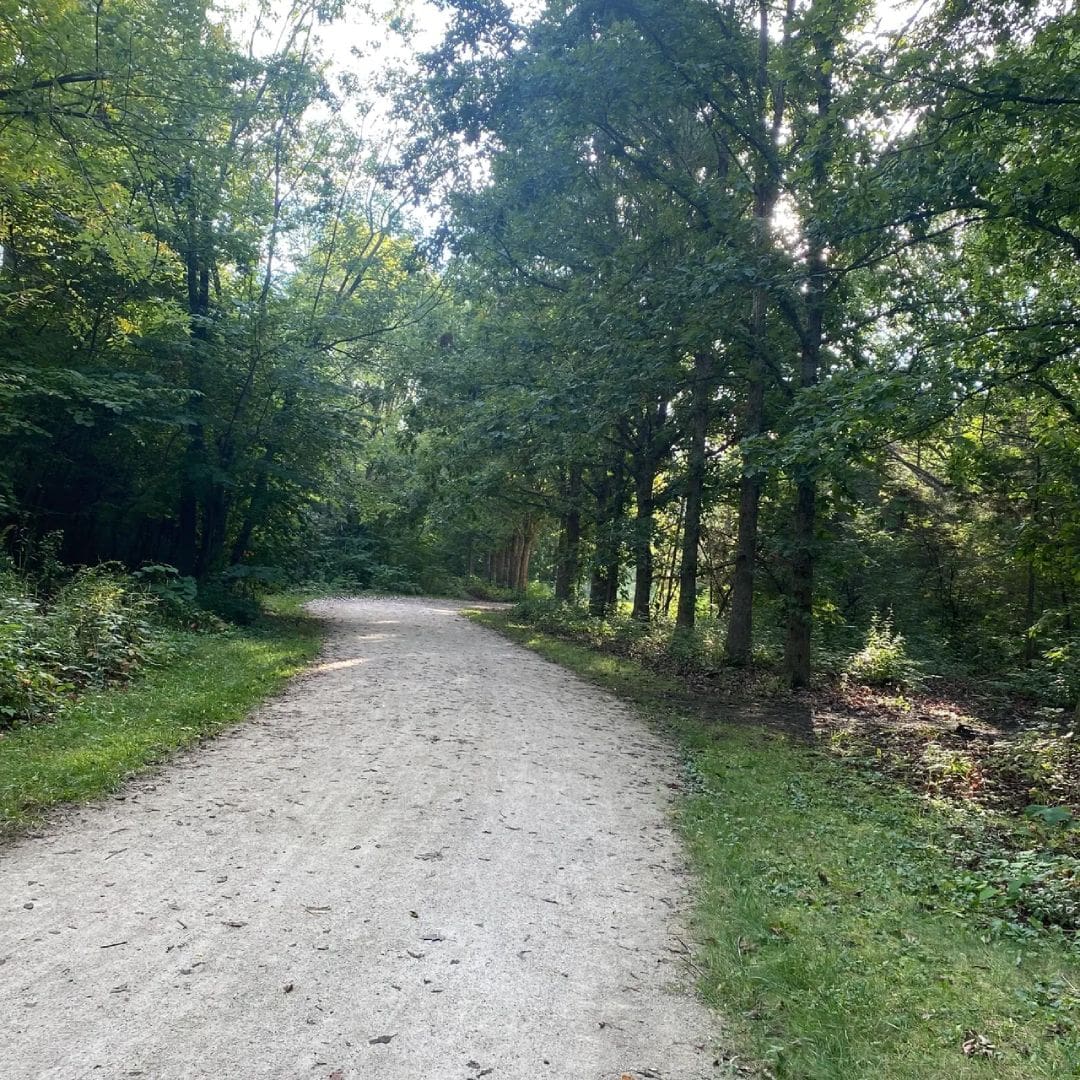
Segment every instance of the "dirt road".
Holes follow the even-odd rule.
[[[0,849],[0,1074],[4,1079],[146,1078],[396,1080],[616,1080],[623,1076],[687,1080],[715,1079],[715,1024],[706,1010],[673,986],[687,979],[677,955],[685,884],[668,811],[676,769],[671,750],[622,706],[567,673],[430,601],[364,600],[321,603],[331,631],[321,662],[243,726],[130,786],[116,799],[60,817],[47,834]]]

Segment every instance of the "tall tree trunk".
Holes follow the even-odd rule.
[[[176,565],[183,574],[198,574],[201,569],[199,553],[199,508],[208,472],[205,426],[198,417],[202,407],[197,396],[202,390],[205,353],[209,338],[208,316],[210,278],[207,223],[198,219],[194,201],[193,178],[189,167],[181,182],[188,184],[189,196],[185,260],[190,336],[185,373],[189,389],[194,396],[193,409],[197,419],[189,426],[182,470],[177,515],[178,519]]]
[[[634,464],[636,512],[633,539],[633,549],[635,564],[635,581],[632,618],[647,622],[651,614],[650,608],[654,563],[652,547],[655,509],[654,494],[656,467],[652,454],[647,452]]]
[[[1023,663],[1025,667],[1030,667],[1035,659],[1036,643],[1034,628],[1037,621],[1036,604],[1036,587],[1037,581],[1034,563],[1029,559],[1026,568],[1025,608],[1025,628],[1023,654]]]
[[[282,406],[274,418],[268,439],[258,464],[256,478],[242,518],[240,527],[231,550],[231,563],[236,564],[242,561],[244,554],[249,548],[255,530],[265,525],[268,511],[271,505],[270,474],[285,447],[289,428],[297,403],[295,388],[287,387],[283,395]]]
[[[811,671],[811,642],[813,618],[817,485],[815,464],[804,462],[795,468],[796,495],[793,519],[792,552],[790,563],[790,590],[784,660],[785,677],[793,688],[809,686]],[[800,358],[800,386],[804,392],[818,383],[826,304],[827,262],[825,239],[819,222],[812,219],[807,224],[807,276],[805,294],[805,319]],[[817,93],[817,118],[822,127],[812,160],[812,186],[814,195],[824,191],[828,183],[827,168],[831,155],[831,134],[828,126],[832,92],[833,42],[825,34],[815,37]]]
[[[692,629],[695,625],[703,497],[707,458],[707,440],[713,390],[712,359],[709,353],[695,354],[695,364],[688,454],[682,552],[679,581],[679,595],[676,624],[679,628]]]
[[[729,618],[724,652],[729,663],[743,667],[750,662],[752,646],[752,624],[760,503],[765,477],[750,460],[746,449],[741,449],[743,463],[738,514],[737,534],[731,583]],[[752,304],[751,331],[752,338],[746,403],[742,421],[742,440],[749,440],[761,434],[765,424],[765,361],[767,322],[767,296],[763,286],[754,289]]]
[[[207,485],[207,490],[204,495],[202,527],[196,564],[196,575],[200,580],[205,579],[214,568],[220,565],[224,550],[229,511],[229,498],[225,486],[219,482]]]
[[[580,568],[581,516],[580,502],[582,475],[580,467],[573,467],[570,471],[565,492],[566,508],[561,521],[558,564],[555,585],[555,598],[565,602],[571,602],[575,599]]]
[[[1035,627],[1038,620],[1037,601],[1037,581],[1036,568],[1033,560],[1029,558],[1026,565],[1025,600],[1023,662],[1024,667],[1029,667],[1033,664],[1036,653],[1036,644]],[[1031,526],[1038,528],[1040,509],[1041,459],[1037,454],[1034,459],[1034,475],[1030,501],[1031,505],[1030,520]]]
[[[765,475],[750,461],[745,445],[741,449],[743,464],[740,493],[736,547],[731,584],[729,620],[725,648],[727,660],[736,666],[749,664],[752,648],[752,623],[760,504]],[[771,122],[768,116],[770,92],[768,64],[770,45],[768,0],[759,0],[758,52],[755,89],[762,118],[762,155],[758,162],[754,188],[753,216],[756,231],[755,246],[760,258],[771,249],[769,227],[779,190],[775,146],[783,127],[784,93],[783,83],[773,88]],[[768,342],[767,335],[768,287],[759,281],[753,290],[751,318],[751,349],[747,374],[747,396],[742,420],[741,441],[753,440],[765,430],[765,396]],[[765,269],[760,266],[755,270],[760,279]]]
[[[590,614],[602,618],[617,609],[622,560],[622,545],[621,530],[625,501],[625,471],[624,458],[621,451],[609,472],[605,471],[597,486],[597,515],[596,544],[590,588]]]
[[[675,533],[671,543],[670,558],[664,582],[662,606],[664,617],[669,617],[672,602],[674,598],[678,579],[678,568],[682,548],[683,530],[685,522],[686,502],[685,498],[680,501],[676,517],[676,524]]]

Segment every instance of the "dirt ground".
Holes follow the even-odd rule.
[[[0,1068],[4,1080],[143,1077],[221,1080],[322,1077],[326,1080],[618,1080],[622,1077],[702,1080],[719,1076],[716,1020],[686,992],[684,871],[669,809],[678,774],[673,751],[626,708],[560,669],[460,617],[448,603],[418,600],[342,600],[316,604],[330,631],[321,662],[242,726],[102,803],[60,815],[48,830],[0,850]]]

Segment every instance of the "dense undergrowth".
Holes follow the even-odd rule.
[[[1067,811],[1005,814],[942,791],[921,790],[884,769],[873,754],[844,753],[793,723],[790,702],[774,697],[752,710],[740,710],[731,690],[715,694],[704,680],[648,666],[632,655],[540,631],[519,614],[481,613],[477,618],[631,701],[677,736],[684,754],[687,792],[680,816],[698,878],[694,958],[703,995],[724,1012],[745,1055],[732,1063],[779,1077],[923,1080],[993,1076],[1023,1080],[1080,1075],[1080,953],[1077,949],[1075,831]],[[744,688],[768,679],[744,674]]]
[[[0,728],[52,720],[85,690],[127,681],[146,668],[166,664],[175,652],[178,631],[220,631],[227,624],[197,603],[194,583],[178,575],[172,567],[153,565],[131,574],[115,563],[75,569],[59,565],[47,547],[39,566],[32,572],[0,565]]]
[[[0,568],[0,834],[27,823],[49,806],[107,793],[138,769],[235,722],[313,656],[319,641],[318,627],[287,597],[276,597],[271,609],[262,613],[250,591],[233,589],[219,596],[222,610],[238,612],[244,624],[230,623],[199,604],[193,584],[168,566],[154,565],[132,575],[110,565],[74,570],[45,558],[34,572]]]

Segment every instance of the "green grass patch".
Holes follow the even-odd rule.
[[[645,670],[637,663],[538,632],[504,613],[482,612],[472,617],[630,701],[676,736],[683,749],[690,793],[682,802],[680,822],[696,872],[695,956],[702,995],[726,1016],[729,1034],[745,1057],[776,1077],[822,1080],[934,1080],[996,1077],[1026,1080],[1080,1076],[1080,968],[1064,939],[1004,940],[952,903],[947,883],[954,878],[955,823],[948,810],[898,787],[861,778],[851,767],[798,739],[749,727],[725,725],[680,680]]]
[[[207,634],[178,633],[171,636],[170,658],[159,667],[145,670],[129,685],[88,692],[53,721],[0,733],[0,836],[33,823],[49,807],[113,792],[130,775],[175,751],[241,721],[251,708],[303,668],[318,650],[320,636],[317,621],[301,615],[299,598],[276,601],[277,612],[250,628]]]

